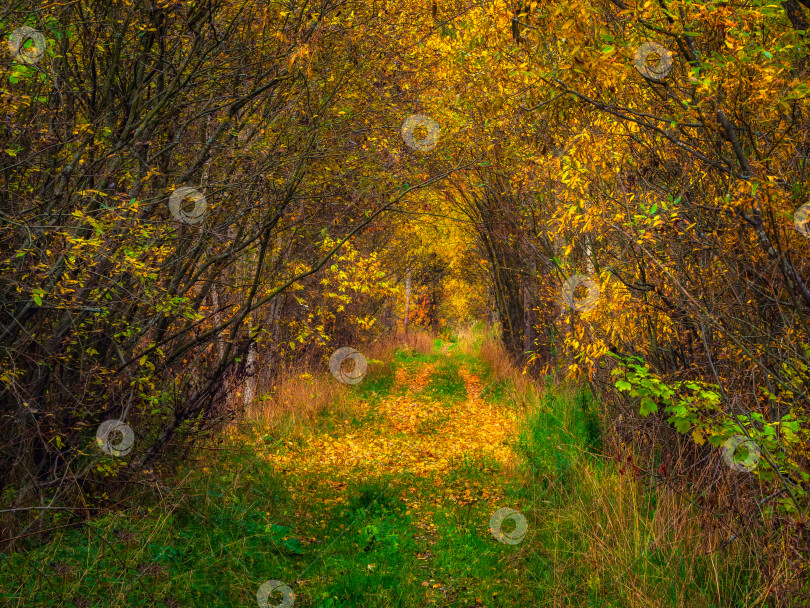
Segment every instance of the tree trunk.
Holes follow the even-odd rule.
[[[221,323],[221,313],[219,312],[220,305],[218,291],[216,285],[213,285],[210,292],[211,296],[212,306],[214,310],[214,322],[218,327]],[[218,355],[218,362],[221,363],[224,361],[226,353],[225,352],[225,345],[224,341],[220,339],[221,335],[217,337],[216,344]]]
[[[404,315],[404,332],[406,335],[408,331],[409,311],[410,307],[411,289],[411,272],[412,271],[408,270],[406,276],[405,284],[406,290],[405,308]]]
[[[252,341],[249,346],[246,364],[246,379],[243,397],[243,404],[246,411],[255,398],[257,380],[258,360],[258,348],[256,342]]]

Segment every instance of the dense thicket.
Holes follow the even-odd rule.
[[[633,459],[649,477],[687,495],[710,514],[706,523],[719,547],[738,539],[768,556],[762,564],[776,587],[801,581],[807,564],[808,450],[808,314],[810,310],[808,244],[803,205],[807,202],[807,9],[796,2],[571,2],[488,8],[489,19],[470,20],[456,30],[454,64],[460,77],[475,79],[484,65],[488,68],[469,110],[470,117],[481,114],[473,140],[487,160],[457,183],[452,205],[475,224],[471,234],[488,264],[482,267],[481,278],[489,282],[509,350],[544,369],[562,364],[572,376],[587,377],[606,403],[617,458]],[[727,466],[719,449],[735,436],[756,466]]]
[[[308,351],[319,355],[332,340],[358,341],[404,274],[404,264],[382,269],[375,257],[385,225],[362,231],[413,187],[397,179],[378,179],[387,158],[369,157],[364,142],[369,136],[354,112],[370,100],[358,96],[388,59],[390,38],[367,36],[381,24],[386,7],[327,0],[318,4],[291,2],[258,4],[246,2],[148,3],[71,2],[60,5],[4,4],[0,27],[11,42],[3,61],[0,191],[2,274],[0,281],[0,364],[1,368],[0,493],[15,513],[4,534],[11,538],[30,514],[39,518],[45,513],[28,508],[91,498],[103,490],[93,481],[152,465],[178,438],[232,416],[253,394],[258,367],[274,369]],[[135,429],[136,447],[128,459],[102,461],[93,437],[101,421],[124,420]],[[373,101],[379,102],[396,83],[389,81]],[[22,26],[42,36],[24,35],[12,46]],[[361,234],[360,249],[343,244]],[[397,115],[375,126],[389,130]]]
[[[810,270],[806,220],[808,141],[807,29],[810,7],[803,2],[597,1],[398,4],[324,0],[319,6],[295,0],[262,5],[225,2],[12,4],[1,9],[0,28],[6,34],[25,24],[43,33],[48,49],[34,64],[7,54],[2,88],[0,343],[2,502],[22,509],[93,491],[93,479],[150,464],[179,438],[233,415],[255,396],[255,374],[270,376],[296,358],[319,360],[333,348],[417,324],[437,329],[474,318],[497,319],[510,354],[538,374],[559,368],[590,381],[604,401],[614,454],[705,508],[712,548],[736,539],[758,549],[774,588],[794,589],[807,563],[810,535],[807,529]],[[126,419],[137,431],[137,447],[130,458],[98,461],[91,447],[96,426],[109,418]],[[425,113],[441,127],[438,142],[420,148],[403,142],[403,119]],[[720,447],[740,434],[762,453],[757,467],[744,471],[725,464]],[[199,223],[191,201],[173,213],[168,201],[182,187],[196,188],[206,199]]]

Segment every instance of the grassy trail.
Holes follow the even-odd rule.
[[[565,605],[587,587],[571,573],[578,570],[558,518],[540,508],[561,495],[562,486],[579,460],[590,457],[586,449],[597,428],[588,400],[577,402],[550,393],[529,418],[509,397],[507,383],[492,376],[477,355],[463,353],[457,343],[436,342],[432,354],[398,351],[392,365],[352,388],[344,406],[328,410],[313,427],[294,426],[292,434],[269,449],[256,450],[284,481],[287,504],[296,505],[284,515],[293,517],[290,532],[301,543],[299,560],[280,557],[271,577],[289,583],[301,605],[325,607],[362,606],[498,606]],[[570,590],[559,584],[562,579],[574,584]]]
[[[515,412],[482,397],[481,362],[437,349],[436,355],[400,355],[392,383],[385,376],[359,390],[350,417],[321,420],[321,428],[303,441],[287,441],[283,448],[263,456],[288,477],[292,499],[303,506],[301,520],[312,519],[313,512],[324,514],[342,511],[348,523],[308,570],[319,573],[313,579],[334,580],[334,585],[311,600],[323,600],[324,605],[412,605],[418,603],[480,605],[486,596],[518,599],[519,593],[501,566],[515,552],[495,539],[488,524],[496,509],[506,505],[505,490],[516,456],[510,445],[517,433]],[[335,518],[326,516],[313,537],[326,535]]]
[[[266,431],[256,426],[243,428],[168,485],[155,488],[125,511],[116,510],[80,529],[59,530],[42,545],[0,561],[0,606],[258,606],[257,593],[265,581],[281,581],[296,595],[292,605],[323,608],[425,606],[469,608],[492,607],[747,606],[755,583],[747,574],[689,553],[667,525],[669,507],[592,452],[599,443],[599,423],[588,393],[550,389],[528,401],[516,399],[508,381],[494,377],[473,350],[438,341],[430,354],[399,350],[392,361],[372,362],[370,374],[359,385],[346,387],[343,400],[308,422],[289,422]],[[270,594],[266,606],[291,606],[292,595]],[[499,521],[503,508],[514,516]]]

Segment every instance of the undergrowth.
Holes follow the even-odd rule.
[[[67,513],[60,528],[0,560],[0,604],[10,606],[256,606],[256,589],[266,580],[284,580],[295,592],[295,605],[323,608],[416,606],[681,607],[754,607],[761,592],[754,561],[740,546],[710,555],[703,551],[696,517],[685,501],[622,470],[602,456],[601,409],[584,387],[539,385],[500,361],[498,371],[479,355],[484,342],[479,334],[448,350],[440,340],[421,351],[410,347],[390,352],[388,360],[371,365],[368,378],[359,385],[345,388],[341,408],[320,410],[309,422],[292,416],[270,427],[246,420],[232,429],[224,444],[202,446],[190,467],[130,498],[125,509],[112,510],[82,526],[73,526]],[[516,459],[510,464],[471,454],[455,460],[439,481],[406,473],[385,473],[362,477],[321,476],[274,467],[260,455],[262,450],[282,454],[315,433],[337,432],[347,420],[351,429],[377,425],[376,406],[399,394],[394,381],[398,368],[416,374],[426,366],[433,366],[420,398],[444,404],[415,431],[444,441],[443,425],[452,409],[469,397],[461,372],[479,374],[484,402],[516,412],[519,423],[510,443]],[[514,544],[497,542],[489,528],[494,508],[511,507],[528,521],[526,535]],[[513,534],[516,524],[508,519],[502,532]]]

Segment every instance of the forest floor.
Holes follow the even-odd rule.
[[[110,513],[80,530],[60,531],[49,543],[0,563],[0,604],[56,606],[315,606],[321,608],[419,606],[724,606],[740,593],[752,593],[740,576],[690,554],[660,524],[661,515],[654,494],[616,472],[616,467],[599,455],[599,418],[587,392],[553,387],[519,397],[505,380],[493,377],[480,357],[456,343],[437,342],[431,354],[399,349],[391,362],[370,361],[370,373],[359,385],[346,387],[345,400],[308,421],[291,421],[268,429],[242,424],[170,485],[160,488],[161,499]],[[267,580],[285,584],[262,601],[256,594]]]

